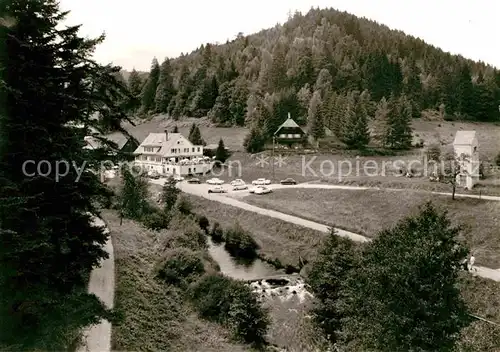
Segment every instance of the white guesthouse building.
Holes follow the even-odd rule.
[[[203,146],[199,145],[194,145],[180,133],[170,133],[166,131],[163,133],[150,133],[134,152],[135,158],[135,164],[148,171],[155,171],[163,175],[178,175],[182,176],[187,175],[204,174],[211,170],[214,164],[210,158],[203,156]]]
[[[455,154],[461,162],[461,171],[457,176],[457,186],[471,190],[479,181],[479,168],[480,164],[478,151],[479,145],[475,131],[457,131],[453,144]]]

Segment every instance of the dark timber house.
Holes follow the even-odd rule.
[[[279,127],[274,134],[274,138],[276,143],[284,145],[291,146],[300,144],[303,145],[306,141],[306,132],[290,117],[289,113],[287,120],[281,125]]]

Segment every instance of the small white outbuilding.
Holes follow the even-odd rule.
[[[457,176],[457,186],[471,190],[479,181],[479,168],[480,164],[478,151],[479,145],[478,140],[476,135],[476,131],[457,131],[453,144],[455,154],[461,162],[461,171]]]

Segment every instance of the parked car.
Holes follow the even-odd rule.
[[[267,194],[272,192],[272,190],[270,188],[262,186],[263,187],[258,187],[253,193],[257,195]]]
[[[249,189],[249,193],[255,193],[256,191],[257,190],[265,187],[261,185],[257,185],[259,186],[255,186]]]
[[[280,181],[280,184],[285,185],[296,185],[297,183],[294,179],[290,178],[286,178],[286,179]]]
[[[248,188],[249,187],[245,184],[235,184],[237,185],[233,185],[233,191],[243,190],[247,190]]]
[[[252,182],[253,185],[267,185],[271,184],[271,180],[263,178],[259,178],[253,181]]]
[[[208,193],[227,193],[227,191],[221,186],[216,186],[209,188]]]
[[[159,179],[161,175],[156,171],[151,171],[149,172],[148,173],[148,177],[152,179]]]
[[[197,178],[191,178],[187,180],[188,183],[193,184],[199,184],[202,182]]]
[[[245,185],[245,182],[241,179],[237,179],[230,182],[231,186],[241,185]]]
[[[206,183],[212,185],[221,185],[225,182],[224,181],[217,178],[214,178],[207,180]]]
[[[176,175],[172,178],[177,182],[179,182],[184,180],[184,177],[183,177],[179,175]]]

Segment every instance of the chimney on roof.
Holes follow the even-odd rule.
[[[164,131],[167,142],[168,140],[168,131],[166,128]]]

